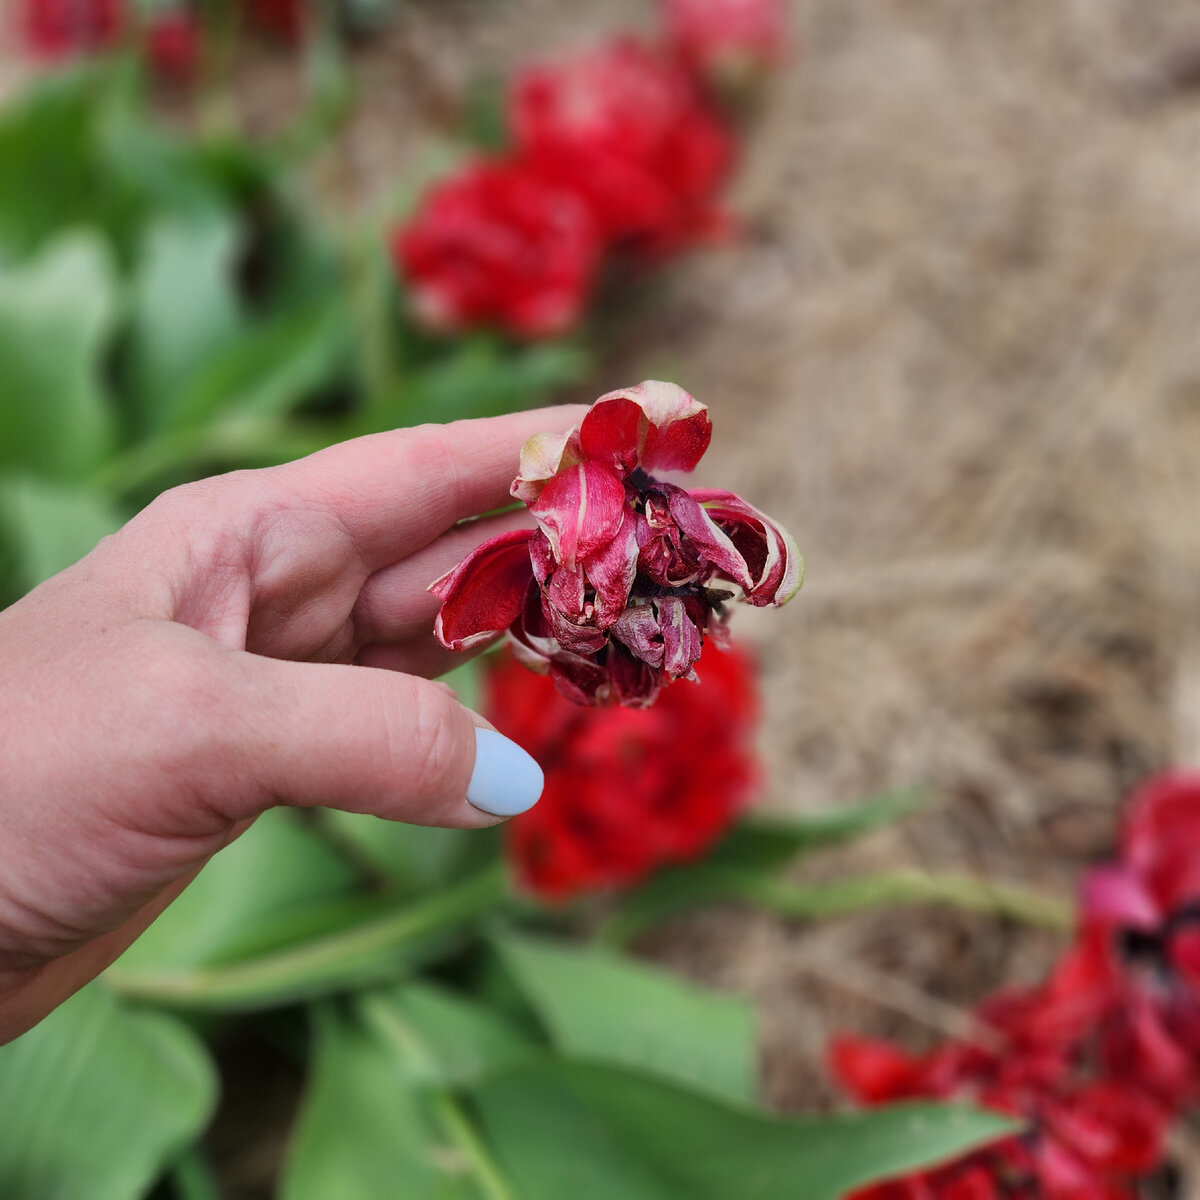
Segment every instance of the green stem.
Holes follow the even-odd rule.
[[[706,872],[703,887],[691,895],[662,896],[656,904],[639,908],[635,898],[628,907],[612,916],[598,931],[598,940],[619,946],[662,920],[705,903],[731,901],[755,906],[785,917],[811,919],[844,916],[888,905],[938,904],[963,910],[1003,917],[1054,930],[1069,931],[1075,918],[1072,906],[1058,898],[965,874],[937,874],[909,868],[820,884],[797,884],[759,873],[731,868]]]
[[[436,1095],[433,1102],[434,1110],[444,1130],[455,1146],[469,1162],[474,1179],[487,1200],[516,1200],[515,1195],[502,1175],[499,1167],[475,1126],[466,1115],[461,1104],[451,1093],[443,1091]]]
[[[504,866],[497,864],[453,887],[375,919],[242,962],[210,967],[158,972],[109,968],[103,979],[119,994],[133,1000],[174,1007],[209,1009],[243,1009],[268,1007],[335,991],[385,973],[408,951],[434,937],[456,933],[491,912],[508,895]]]

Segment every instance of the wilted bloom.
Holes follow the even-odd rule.
[[[925,1055],[910,1055],[886,1042],[845,1036],[831,1045],[831,1066],[839,1081],[854,1098],[868,1105],[924,1098],[969,1102],[1021,1121],[1022,1132],[973,1152],[948,1165],[859,1191],[852,1200],[1137,1200],[1139,1179],[1160,1166],[1168,1111],[1136,1089],[1080,1071],[1076,1044],[1057,1039],[1068,1030],[1041,1012],[1038,991],[1009,994],[979,1012],[986,1036],[977,1041],[950,1042]]]
[[[434,631],[443,645],[459,651],[508,629],[516,655],[527,665],[549,674],[562,693],[579,704],[651,704],[662,686],[677,678],[692,679],[705,637],[725,640],[725,605],[735,598],[756,606],[781,605],[799,588],[803,568],[795,546],[784,530],[733,493],[703,489],[686,490],[651,473],[692,470],[708,446],[712,427],[705,407],[676,385],[653,381],[602,396],[567,436],[537,435],[525,444],[512,494],[527,504],[539,526],[534,532],[516,531],[487,541],[429,589],[443,600]]]
[[[506,825],[507,852],[522,886],[548,899],[564,899],[580,892],[633,885],[658,868],[698,857],[720,838],[752,794],[758,773],[751,743],[757,708],[752,661],[732,647],[706,651],[696,685],[670,689],[651,710],[584,709],[561,698],[546,677],[532,674],[506,655],[488,675],[485,713],[498,729],[531,752],[545,770],[545,787],[538,805]]]
[[[393,254],[409,286],[414,311],[428,327],[448,331],[489,323],[525,338],[561,333],[576,322],[590,292],[601,249],[598,230],[586,205],[573,193],[536,175],[519,161],[478,161],[428,191],[414,217],[393,237]]]
[[[17,22],[23,41],[30,52],[38,57],[49,60],[105,49],[116,43],[121,37],[126,19],[125,7],[122,0],[18,0],[16,11]]]
[[[690,70],[721,86],[738,86],[753,79],[781,59],[785,38],[785,9],[782,0],[664,0],[663,9],[668,39],[677,54]]]
[[[725,229],[728,223],[715,198],[733,163],[733,142],[727,127],[709,107],[688,72],[668,54],[624,36],[563,61],[527,68],[514,83],[509,108],[513,136],[521,152],[543,174],[586,199],[606,237],[646,253],[664,253]]]
[[[1093,1018],[1110,1073],[1132,1086],[1143,1087],[1167,1102],[1178,1103],[1200,1097],[1200,772],[1173,772],[1150,779],[1132,797],[1127,808],[1115,863],[1091,870],[1084,881],[1081,934],[1071,956],[1079,971],[1088,970],[1096,981],[1094,993],[1105,1000]]]

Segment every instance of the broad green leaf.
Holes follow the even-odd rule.
[[[223,417],[260,418],[290,411],[331,380],[344,363],[349,347],[349,334],[341,298],[335,295],[309,302],[293,310],[286,310],[250,326],[219,353],[206,357],[180,391],[173,395],[163,422],[171,429],[201,426]]]
[[[870,1181],[950,1158],[1014,1130],[1014,1125],[994,1115],[960,1107],[905,1105],[852,1114],[790,1119],[754,1112],[628,1070],[588,1063],[542,1060],[511,1067],[472,1089],[491,1148],[522,1200],[608,1200],[615,1196],[652,1200],[727,1200],[735,1196],[761,1200],[837,1200],[848,1191]]]
[[[445,953],[492,914],[505,897],[504,874],[494,866],[484,872],[415,901],[398,902],[381,899],[379,907],[366,917],[353,906],[338,906],[336,926],[236,961],[163,969],[133,967],[123,959],[105,974],[109,984],[125,996],[161,1005],[200,1010],[252,1011],[319,997],[400,976]]]
[[[8,548],[12,566],[6,573],[15,594],[21,594],[83,557],[103,538],[121,526],[123,517],[106,499],[82,488],[26,474],[0,475],[0,538]]]
[[[457,865],[463,861],[466,845],[475,835],[474,831],[411,825],[366,815],[330,810],[322,814],[323,824],[332,836],[344,842],[374,871],[405,893],[416,893],[428,890],[451,877]]]
[[[496,1200],[496,1190],[484,1191],[477,1185],[478,1167],[470,1155],[476,1148],[451,1096],[430,1085],[429,1053],[418,1037],[381,1036],[378,1030],[328,1005],[318,1007],[314,1014],[316,1044],[313,1069],[285,1165],[281,1194],[284,1200],[391,1200],[409,1196],[441,1200]]]
[[[858,804],[816,813],[780,815],[755,815],[742,819],[703,861],[663,871],[641,887],[630,893],[600,932],[603,941],[624,942],[657,923],[687,909],[720,900],[734,898],[754,880],[772,877],[796,856],[864,834],[892,822],[922,806],[927,798],[918,790],[883,794]]]
[[[327,904],[347,897],[357,883],[353,870],[308,827],[288,810],[274,809],[263,815],[240,837],[213,857],[192,883],[124,954],[113,969],[115,974],[173,972],[235,959],[246,944],[262,940],[260,931],[273,932],[289,922],[299,910],[307,912],[313,904]]]
[[[736,1102],[750,1102],[755,1091],[756,1050],[752,1011],[743,1000],[698,989],[658,969],[637,963],[598,948],[572,946],[511,934],[495,939],[501,957],[549,1032],[553,1044],[564,1053],[636,1068]]]
[[[104,458],[112,438],[112,416],[107,407],[101,375],[101,357],[116,314],[116,285],[110,258],[103,244],[93,237],[80,234],[62,238],[26,266],[0,268],[0,466],[14,466],[70,478],[77,476]]]
[[[475,1082],[486,1073],[528,1057],[534,1046],[527,1035],[491,1009],[447,989],[426,983],[406,982],[398,986],[359,993],[353,1005],[365,1024],[374,1030],[379,1039],[408,1062],[413,1080],[452,1087]]]
[[[215,1071],[198,1039],[181,1022],[161,1014],[126,1009],[96,983],[75,995],[32,1030],[0,1049],[0,1194],[7,1200],[127,1200],[144,1195],[162,1170],[205,1127],[216,1101]]]
[[[200,219],[160,218],[148,227],[142,238],[137,271],[132,284],[130,366],[131,382],[143,429],[172,425],[173,408],[212,355],[236,339],[243,318],[234,287],[233,260],[240,240],[237,227],[231,216],[213,214]]]

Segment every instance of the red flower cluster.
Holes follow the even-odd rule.
[[[31,54],[46,61],[104,50],[120,41],[126,22],[126,12],[123,0],[17,0],[16,13],[17,25],[24,43]]]
[[[1046,1200],[1136,1200],[1139,1179],[1161,1164],[1163,1133],[1177,1112],[1200,1099],[1200,773],[1169,773],[1148,781],[1129,801],[1114,863],[1091,871],[1085,878],[1078,933],[1072,946],[1041,986],[993,996],[977,1014],[989,1037],[977,1043],[952,1043],[924,1056],[910,1056],[886,1043],[853,1038],[838,1039],[830,1051],[834,1072],[854,1098],[868,1104],[920,1097],[965,1099],[1024,1120],[1025,1132],[935,1171],[860,1191],[855,1200],[966,1200],[1006,1197],[1042,1197]]]
[[[699,857],[719,839],[751,796],[758,774],[751,744],[757,709],[752,662],[733,647],[705,653],[697,683],[670,689],[652,710],[582,709],[560,697],[547,677],[534,675],[505,655],[488,675],[485,712],[498,729],[534,755],[545,771],[545,787],[538,805],[506,825],[508,853],[522,886],[547,899],[562,900],[584,891],[628,887],[663,866]]]
[[[416,316],[440,331],[489,324],[523,338],[555,333],[578,319],[592,292],[597,268],[608,251],[632,252],[642,258],[659,257],[726,231],[731,223],[717,201],[736,152],[732,129],[716,110],[702,82],[730,61],[766,63],[773,57],[781,31],[777,0],[728,0],[712,5],[670,3],[667,36],[652,44],[622,35],[562,61],[531,66],[518,76],[510,90],[506,114],[514,145],[506,156],[469,164],[461,175],[430,190],[409,222],[391,238],[394,259],[412,294]]]
[[[566,436],[538,435],[526,441],[512,494],[527,504],[539,524],[535,531],[518,530],[487,540],[429,588],[443,601],[434,626],[437,639],[450,650],[462,650],[508,631],[516,655],[532,669],[549,674],[562,694],[576,703],[647,707],[673,678],[690,678],[706,637],[725,642],[724,605],[735,598],[758,607],[784,604],[800,586],[803,568],[796,547],[783,529],[731,492],[682,488],[649,475],[649,471],[691,471],[708,446],[712,428],[705,407],[674,384],[651,381],[602,396]]]

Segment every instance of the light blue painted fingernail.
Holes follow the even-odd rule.
[[[516,743],[494,731],[477,727],[475,731],[476,741],[476,758],[466,797],[472,805],[492,815],[508,817],[521,813],[532,807],[541,795],[544,783],[543,772],[534,759]]]

